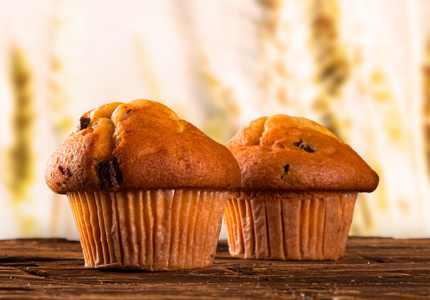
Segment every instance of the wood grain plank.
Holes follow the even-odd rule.
[[[337,261],[281,261],[247,260],[232,258],[228,253],[228,247],[225,241],[220,242],[213,268],[176,272],[108,271],[85,268],[79,242],[60,239],[24,239],[0,241],[0,299],[7,299],[120,299],[150,298],[155,299],[241,299],[245,298],[288,299],[371,299],[430,298],[430,239],[402,239],[350,237],[345,257]]]

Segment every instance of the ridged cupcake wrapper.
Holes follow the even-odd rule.
[[[117,268],[138,269],[154,271],[191,269],[211,266],[213,263],[227,198],[226,192],[217,191],[163,190],[156,190],[80,193],[82,192],[68,194],[69,199],[74,215],[80,238],[86,266],[98,268]]]
[[[228,199],[224,219],[227,228],[229,249],[232,256],[243,258],[256,259],[301,260],[336,260],[344,255],[355,204],[357,193],[304,193],[300,194],[294,193],[278,193],[265,195],[242,192],[239,197]]]

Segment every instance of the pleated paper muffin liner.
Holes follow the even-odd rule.
[[[83,251],[86,267],[104,268],[137,269],[154,271],[190,269],[208,267],[213,264],[224,211],[228,195],[226,191],[207,191],[164,189],[156,190],[135,190],[111,192],[99,192],[89,193],[83,192],[69,193],[68,197],[73,211]]]
[[[299,260],[336,260],[344,255],[355,204],[357,193],[304,192],[300,193],[267,191],[269,192],[241,192],[228,200],[224,216],[224,220],[227,228],[229,249],[231,256],[250,259]]]

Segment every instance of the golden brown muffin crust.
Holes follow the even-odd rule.
[[[236,161],[226,147],[214,141],[190,123],[181,119],[169,108],[157,102],[139,99],[126,103],[109,103],[86,113],[81,117],[79,126],[54,153],[49,160],[45,175],[48,186],[57,193],[63,193],[75,191],[87,191],[129,189],[183,188],[228,189],[240,186],[240,170]]]
[[[377,187],[379,179],[377,175],[351,147],[345,144],[332,133],[322,126],[312,121],[302,118],[292,117],[284,115],[275,115],[271,117],[264,117],[257,119],[242,127],[226,145],[233,154],[238,162],[241,169],[242,177],[241,189],[250,189],[330,190],[358,191],[371,192]]]

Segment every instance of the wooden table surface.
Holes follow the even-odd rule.
[[[161,299],[234,299],[248,298],[269,299],[406,299],[416,298],[430,299],[430,239],[398,239],[350,237],[345,257],[337,261],[279,261],[245,260],[230,258],[225,240],[220,242],[213,268],[175,272],[109,271],[84,268],[84,263],[79,242],[60,239],[34,239],[0,240],[0,299],[50,299],[54,298],[93,299],[136,299],[140,298]]]

